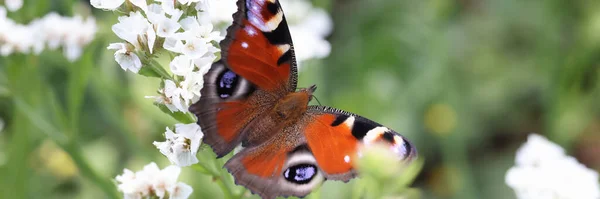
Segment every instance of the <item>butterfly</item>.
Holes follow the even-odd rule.
[[[227,35],[221,43],[221,60],[214,63],[204,77],[204,86],[201,90],[201,98],[188,109],[197,116],[198,122],[205,134],[203,142],[211,147],[219,159],[240,145],[244,148],[223,165],[234,177],[236,184],[241,185],[264,198],[274,198],[278,196],[293,196],[304,197],[325,180],[339,180],[347,182],[358,174],[353,166],[361,146],[379,142],[388,144],[402,161],[409,161],[415,158],[417,153],[413,145],[398,133],[373,121],[339,109],[323,106],[309,105],[316,89],[315,85],[297,90],[297,67],[292,40],[284,14],[278,0],[238,0],[238,10],[233,16],[234,22],[227,30]]]

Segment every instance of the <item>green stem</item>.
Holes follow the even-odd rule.
[[[173,80],[173,78],[159,63],[155,60],[150,58],[149,60],[148,58],[148,66],[155,72],[160,75],[161,78],[166,79]]]
[[[224,195],[224,198],[228,199],[232,199],[233,197],[233,195],[231,191],[227,185],[224,182],[222,178],[222,176],[213,176],[214,180],[217,184],[223,191]]]
[[[230,187],[225,184],[223,177],[220,172],[213,169],[211,169],[204,165],[200,163],[198,163],[191,166],[193,169],[202,173],[207,174],[213,177],[213,181],[216,182],[223,192],[225,198],[229,199],[233,199],[234,195]]]

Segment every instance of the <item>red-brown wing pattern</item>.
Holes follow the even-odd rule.
[[[238,0],[238,11],[233,15],[234,23],[228,29],[226,38],[220,43],[222,51],[222,59],[213,65],[211,69],[204,77],[205,81],[200,100],[189,108],[198,118],[198,123],[205,134],[204,142],[212,147],[216,154],[220,157],[228,153],[243,140],[245,127],[252,122],[255,118],[274,106],[277,100],[296,89],[297,71],[292,43],[288,27],[278,0]]]
[[[277,91],[281,93],[292,92],[296,90],[297,72],[292,41],[286,21],[278,0],[240,0],[237,2],[238,8],[238,12],[234,14],[234,24],[228,28],[226,39],[221,42],[222,52],[222,59],[227,67],[237,74],[242,76],[262,90]]]
[[[271,199],[280,196],[294,196],[303,197],[310,193],[310,191],[319,185],[324,181],[324,177],[316,165],[316,161],[305,145],[302,145],[302,138],[293,136],[284,138],[285,134],[278,134],[278,137],[258,146],[244,149],[229,160],[225,166],[234,177],[236,184],[243,185],[253,193],[260,195],[263,199]],[[275,140],[285,140],[299,144],[296,146],[279,143]]]
[[[201,97],[199,101],[190,107],[190,112],[194,113],[198,119],[198,123],[201,127],[205,135],[203,142],[211,146],[218,157],[222,157],[228,153],[241,143],[244,133],[244,128],[255,118],[266,111],[270,107],[266,106],[261,106],[261,103],[268,104],[273,103],[276,99],[268,95],[264,94],[264,91],[259,90],[245,79],[228,69],[220,61],[213,64],[211,68],[204,77],[204,85],[201,91]],[[259,103],[259,99],[264,100]]]
[[[399,155],[401,159],[410,160],[416,156],[416,150],[405,138],[396,132],[390,129],[372,121],[354,114],[337,109],[323,106],[310,106],[305,117],[301,123],[304,125],[303,131],[308,147],[314,156],[319,168],[324,172],[327,179],[340,180],[347,181],[355,176],[356,174],[352,166],[355,158],[359,156],[358,146],[381,141],[391,144],[391,148]]]

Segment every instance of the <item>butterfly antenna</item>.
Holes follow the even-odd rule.
[[[317,101],[319,105],[322,105],[318,99],[315,95],[311,96]]]

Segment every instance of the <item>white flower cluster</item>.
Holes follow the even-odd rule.
[[[19,10],[23,5],[23,0],[4,0],[5,5],[8,9],[9,11],[13,12]]]
[[[109,44],[108,49],[116,50],[114,57],[123,70],[127,70],[137,73],[144,67],[153,63],[149,58],[158,51],[163,50],[174,57],[169,65],[173,78],[163,76],[164,86],[159,89],[160,96],[152,96],[158,103],[163,104],[171,111],[188,112],[188,107],[200,98],[200,90],[203,85],[203,75],[210,69],[211,65],[216,58],[216,54],[220,50],[213,45],[223,39],[218,31],[214,31],[211,23],[200,23],[197,17],[207,14],[197,10],[207,6],[197,0],[156,0],[154,4],[147,5],[145,0],[127,0],[134,6],[128,15],[119,17],[119,23],[112,26],[113,32],[125,42]],[[121,7],[125,0],[92,0],[91,3],[97,8],[113,10]]]
[[[291,35],[294,42],[294,48],[297,60],[300,62],[311,59],[321,59],[326,57],[330,54],[331,46],[329,42],[325,39],[331,32],[333,28],[333,23],[331,18],[327,12],[320,8],[315,8],[309,0],[281,0],[280,2],[283,8],[287,8],[285,13],[289,26]]]
[[[164,155],[174,164],[180,166],[189,166],[198,162],[196,155],[200,145],[204,134],[202,132],[199,125],[194,123],[190,124],[176,124],[175,128],[176,134],[171,130],[167,126],[165,134],[166,140],[165,142],[154,142],[154,144],[160,151]]]
[[[321,59],[326,57],[330,54],[331,48],[330,43],[325,38],[331,33],[333,26],[332,19],[326,11],[320,8],[315,8],[309,0],[280,0],[283,9],[288,23],[293,41],[297,62],[313,59]],[[206,8],[207,15],[203,16],[202,21],[209,21],[215,24],[224,24],[223,29],[232,24],[232,14],[237,11],[236,0],[216,0],[210,2],[210,6]]]
[[[62,47],[65,57],[70,61],[74,61],[81,56],[83,47],[90,43],[93,39],[97,29],[94,17],[88,17],[84,20],[82,16],[64,17],[54,13],[50,13],[40,19],[33,20],[27,25],[17,23],[6,16],[7,12],[5,8],[0,6],[0,54],[4,57],[16,52],[23,53],[30,53],[39,54],[47,47],[52,50]]]
[[[549,141],[540,135],[530,134],[527,141],[518,151],[516,157],[516,165],[507,171],[505,182],[516,192],[518,199],[600,199],[600,189],[598,173],[586,167],[578,162],[575,158],[565,155],[564,151],[560,146]]]
[[[123,192],[125,199],[159,198],[180,199],[184,199],[189,197],[193,190],[191,186],[181,182],[176,182],[181,171],[180,167],[172,165],[161,170],[154,162],[153,162],[143,167],[141,171],[134,172],[125,168],[123,174],[117,176],[116,179],[119,191]]]

